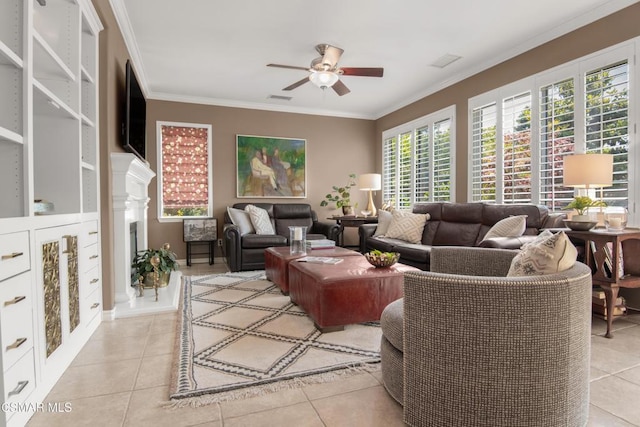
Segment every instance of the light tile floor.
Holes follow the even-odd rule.
[[[177,313],[104,321],[47,397],[47,402],[70,402],[73,410],[67,414],[36,413],[27,426],[172,426],[391,426],[402,425],[402,408],[384,391],[379,373],[360,375],[329,383],[312,385],[253,398],[196,408],[166,409],[160,405],[168,396]],[[640,313],[614,322],[615,338],[604,339],[605,322],[594,318],[592,341],[590,426],[640,426]],[[185,275],[197,275],[226,272],[225,265],[195,264],[182,270]]]

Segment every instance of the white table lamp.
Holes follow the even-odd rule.
[[[613,155],[609,154],[573,154],[564,157],[563,182],[566,187],[584,188],[605,187],[611,186],[613,182]]]
[[[613,155],[609,154],[572,154],[564,157],[563,176],[563,185],[567,187],[581,188],[588,189],[600,187],[600,199],[603,199],[603,187],[607,187],[613,185]],[[598,224],[604,223],[604,214],[601,207],[598,215]],[[573,219],[579,217],[575,216],[570,217]]]
[[[363,174],[359,176],[358,181],[358,185],[359,189],[365,191],[369,191],[367,211],[370,211],[372,216],[376,216],[377,212],[373,199],[372,192],[381,189],[381,174]]]

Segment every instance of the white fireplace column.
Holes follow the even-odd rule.
[[[129,153],[111,153],[112,181],[113,187],[114,235],[114,251],[113,255],[115,275],[115,304],[132,301],[135,297],[135,290],[131,285],[131,266],[133,257],[131,253],[130,228],[131,223],[137,223],[137,250],[144,250],[148,248],[148,225],[147,214],[149,198],[148,193],[148,186],[155,173],[143,162],[134,155]]]

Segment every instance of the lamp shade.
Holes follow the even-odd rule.
[[[358,179],[358,188],[361,190],[381,190],[381,174],[361,174]]]
[[[607,154],[573,154],[564,157],[563,183],[567,187],[586,188],[611,186],[613,182],[613,155]]]

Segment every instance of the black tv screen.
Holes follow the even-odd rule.
[[[146,152],[146,101],[134,71],[130,59],[126,64],[126,73],[125,86],[126,84],[125,114],[123,126],[123,147],[130,152],[145,160]]]

